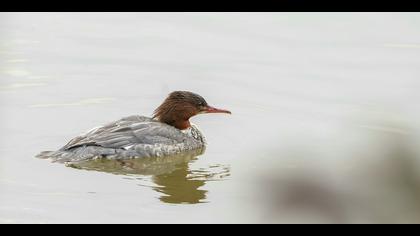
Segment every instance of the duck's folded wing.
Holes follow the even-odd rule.
[[[83,135],[76,137],[63,147],[61,150],[68,150],[83,146],[98,146],[117,149],[123,149],[140,144],[164,144],[171,145],[181,143],[185,140],[186,136],[176,128],[154,120],[150,118],[141,116],[130,116],[98,128],[94,129]]]

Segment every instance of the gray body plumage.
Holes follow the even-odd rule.
[[[154,157],[169,156],[191,151],[204,150],[206,142],[200,130],[194,125],[187,129],[182,131],[174,127],[148,117],[140,116],[130,116],[94,129],[84,134],[74,138],[58,151],[51,151],[43,152],[37,156],[40,158],[49,158],[56,162],[76,162],[100,158],[115,159],[129,159],[147,157]]]

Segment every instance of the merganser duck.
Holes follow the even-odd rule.
[[[85,134],[76,137],[71,140],[63,147],[57,151],[48,151],[40,153],[37,158],[48,158],[56,162],[76,162],[102,158],[121,160],[146,157],[155,157],[168,156],[190,152],[204,151],[206,144],[205,138],[196,125],[190,123],[189,119],[197,114],[212,113],[224,113],[231,114],[231,111],[210,107],[202,96],[188,91],[176,91],[171,93],[164,101],[154,112],[152,118],[143,116],[135,115],[123,118],[100,127],[92,129]]]

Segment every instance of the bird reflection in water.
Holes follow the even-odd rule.
[[[73,168],[111,173],[141,180],[141,176],[152,176],[151,180],[156,185],[151,188],[163,195],[158,198],[163,202],[173,204],[188,204],[205,203],[207,192],[206,190],[200,189],[209,181],[214,181],[223,180],[230,175],[230,167],[221,165],[214,165],[207,168],[195,169],[190,168],[191,163],[198,159],[198,156],[202,154],[205,150],[197,150],[184,154],[175,156],[142,158],[125,160],[118,160],[98,159],[89,161],[74,163],[67,163],[66,165]],[[142,183],[138,185],[144,186]]]

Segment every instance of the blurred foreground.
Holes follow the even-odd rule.
[[[259,171],[263,173],[260,181],[260,191],[256,191],[259,199],[263,206],[262,222],[279,223],[420,223],[420,155],[418,146],[419,140],[414,128],[409,128],[399,124],[376,121],[376,126],[353,126],[349,129],[343,129],[337,132],[337,136],[332,135],[324,139],[312,140],[303,137],[299,144],[283,146],[272,151],[273,158],[271,162]],[[307,145],[313,141],[317,145]],[[368,118],[362,121],[368,122]]]

